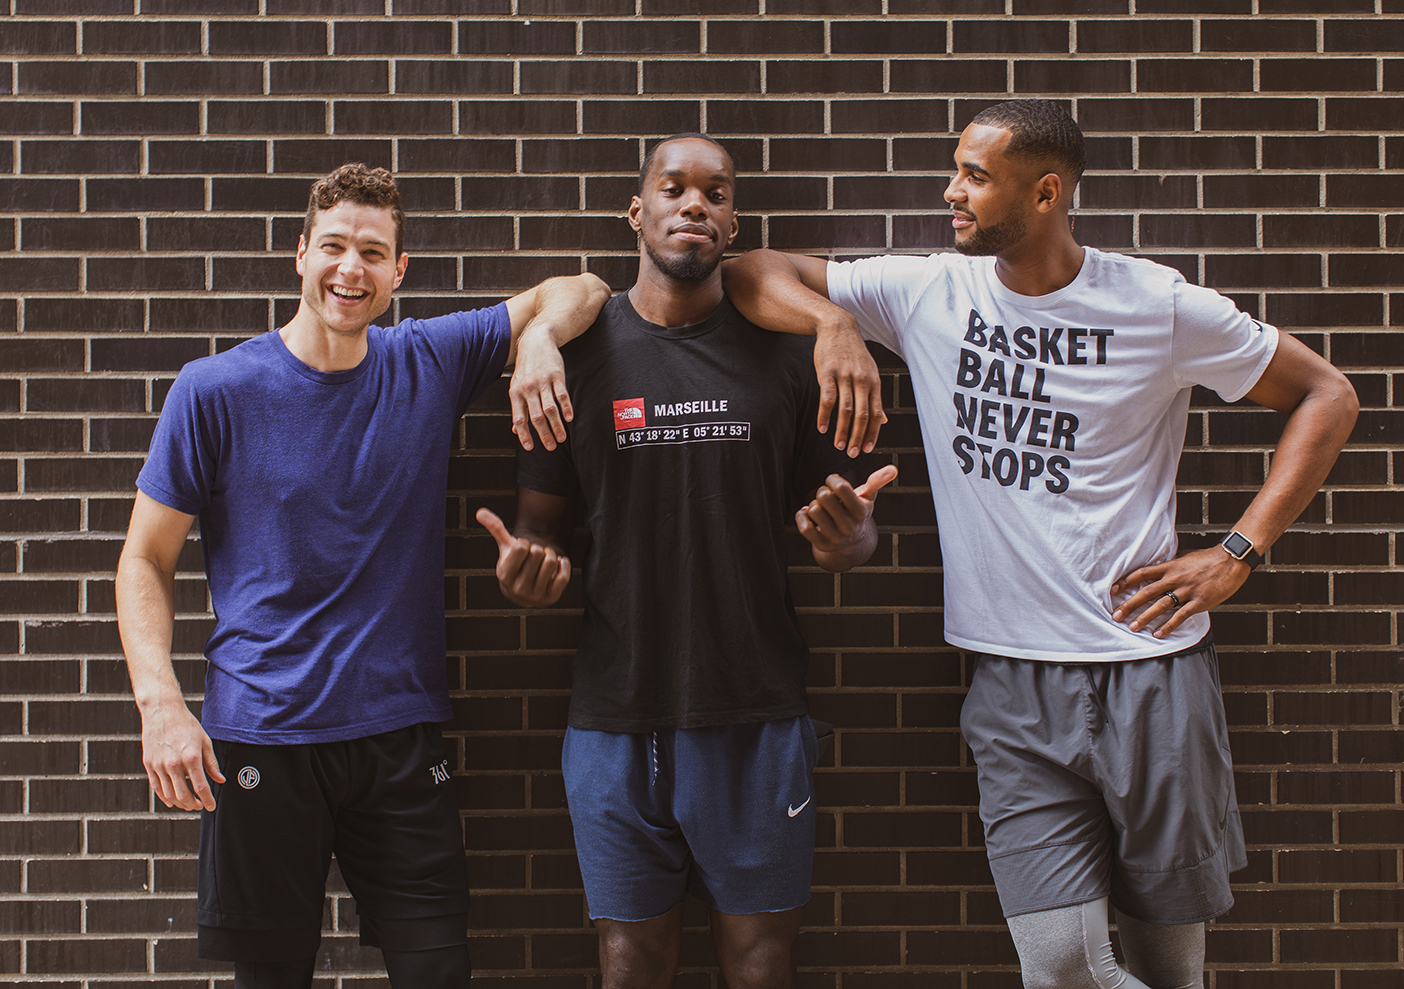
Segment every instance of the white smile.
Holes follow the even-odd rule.
[[[344,288],[336,286],[332,286],[329,290],[333,294],[342,299],[353,301],[363,298],[368,294],[365,290],[357,290]]]

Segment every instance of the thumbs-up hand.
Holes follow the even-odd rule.
[[[796,514],[796,522],[800,533],[821,553],[837,553],[845,550],[861,536],[872,514],[875,501],[880,489],[897,478],[897,467],[889,465],[876,470],[860,487],[855,488],[837,474],[830,475],[807,506],[802,507]]]
[[[496,514],[485,507],[476,512],[476,519],[497,541],[499,553],[496,572],[502,592],[508,599],[521,606],[534,608],[552,605],[560,599],[571,577],[571,564],[568,558],[549,546],[513,536]]]

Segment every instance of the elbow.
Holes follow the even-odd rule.
[[[585,287],[591,298],[592,303],[597,303],[601,305],[609,299],[612,293],[608,284],[597,274],[590,272],[586,272],[576,276]]]

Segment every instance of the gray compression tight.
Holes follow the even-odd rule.
[[[1025,989],[1203,989],[1204,924],[1170,925],[1150,924],[1117,914],[1121,943],[1126,956],[1126,968],[1119,966],[1111,947],[1108,923],[1108,899],[1102,898],[1089,903],[1007,918],[1018,953]]]

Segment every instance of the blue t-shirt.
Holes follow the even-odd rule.
[[[202,721],[211,737],[257,744],[296,744],[358,738],[416,723],[448,719],[443,602],[444,514],[451,436],[466,406],[502,372],[510,349],[510,321],[504,304],[495,308],[369,329],[367,355],[355,369],[330,373],[314,370],[293,356],[276,331],[254,338],[223,354],[186,364],[167,398],[137,487],[155,500],[184,513],[198,514],[216,625],[205,651],[209,661]]]

